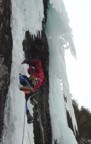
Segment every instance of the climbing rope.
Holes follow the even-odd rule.
[[[24,118],[23,131],[22,140],[22,144],[24,144],[24,140],[25,130],[25,122],[26,110],[24,113]],[[39,89],[38,91],[37,89],[36,93],[33,94],[29,97],[33,98],[34,94],[35,96],[37,92],[38,94]],[[30,143],[31,144],[31,141],[29,136],[29,132],[28,131],[28,135]],[[26,107],[26,100],[25,102],[25,107]],[[25,109],[26,109],[26,108],[25,108]]]
[[[29,135],[29,130],[28,133],[29,143],[31,144],[30,136]]]
[[[24,139],[25,129],[25,120],[26,112],[24,112],[24,118],[23,131],[22,140],[22,144],[24,143]],[[25,105],[26,107],[26,102]]]

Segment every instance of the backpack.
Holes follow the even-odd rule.
[[[23,75],[19,74],[19,81],[21,85],[26,86],[27,85],[31,85],[29,79],[26,75]]]
[[[24,86],[28,85],[29,81],[27,76],[23,75],[20,74],[19,77],[20,84]]]

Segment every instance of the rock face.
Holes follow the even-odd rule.
[[[12,55],[12,42],[11,29],[10,24],[11,8],[11,4],[10,0],[0,0],[0,140],[1,138],[3,126],[4,111],[6,96],[7,93],[10,80],[11,63]]]
[[[81,138],[78,143],[79,144],[91,144],[91,140],[86,139],[82,138]]]

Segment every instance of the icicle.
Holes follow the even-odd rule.
[[[37,38],[39,38],[39,30],[37,33]]]
[[[64,23],[64,19],[62,19],[62,13],[59,12],[61,11],[57,11],[57,8],[58,5],[55,0],[52,0],[50,1],[57,5],[55,5],[56,8],[53,8],[50,4],[49,6],[47,24],[46,31],[49,48],[50,57],[49,62],[49,76],[50,88],[49,99],[51,118],[52,124],[53,142],[54,144],[54,139],[58,139],[57,140],[58,143],[67,144],[77,144],[75,137],[73,133],[68,127],[66,113],[66,109],[65,105],[64,96],[63,94],[65,94],[67,100],[68,108],[69,106],[69,111],[71,115],[74,129],[75,129],[76,125],[72,104],[71,105],[72,100],[70,99],[69,90],[69,86],[66,71],[66,65],[65,61],[63,45],[64,45],[63,41],[60,38],[60,34],[62,38],[63,33],[66,33],[65,28],[62,24],[63,21]],[[60,15],[61,13],[61,17]],[[62,84],[63,82],[63,86]],[[69,138],[69,142],[68,140]],[[62,8],[62,5],[61,6]]]

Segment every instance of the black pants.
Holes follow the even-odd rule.
[[[25,94],[25,99],[27,102],[30,96],[30,94]]]
[[[29,112],[28,105],[27,107],[27,102],[30,96],[30,94],[25,94],[26,106],[26,114],[30,113]]]

